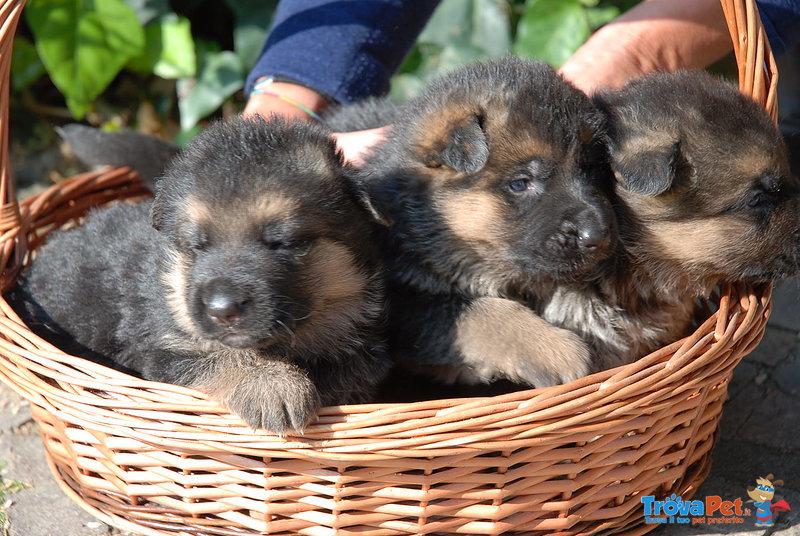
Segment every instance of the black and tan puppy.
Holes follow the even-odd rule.
[[[357,193],[343,177],[340,159],[326,131],[318,126],[240,119],[209,127],[171,163],[157,185],[155,201],[135,205],[123,204],[93,212],[84,226],[52,236],[11,295],[17,309],[36,332],[69,352],[106,360],[150,379],[198,388],[221,400],[250,425],[280,433],[305,427],[319,406],[363,401],[389,368],[380,334],[384,303],[382,284],[367,213],[359,204]]]
[[[548,65],[513,57],[462,68],[429,85],[419,96],[403,106],[383,109],[374,101],[354,110],[344,110],[329,119],[335,130],[373,127],[384,120],[393,124],[389,137],[368,155],[360,178],[365,184],[378,217],[386,224],[382,237],[389,280],[390,310],[390,345],[397,360],[410,368],[469,382],[484,382],[501,378],[540,386],[560,383],[586,375],[591,368],[588,347],[572,332],[551,328],[525,302],[550,288],[554,281],[573,279],[593,270],[614,240],[614,219],[607,196],[602,143],[602,116],[587,97],[562,79]]]
[[[618,216],[620,239],[607,260],[586,284],[563,284],[535,306],[545,319],[558,326],[573,330],[591,345],[599,370],[627,363],[685,335],[692,319],[696,297],[708,296],[719,283],[740,281],[763,282],[797,274],[800,267],[800,183],[791,175],[781,135],[764,110],[732,86],[704,73],[656,74],[631,83],[621,90],[604,93],[596,99],[608,117],[608,144],[616,186],[615,210]]]

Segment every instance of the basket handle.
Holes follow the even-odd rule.
[[[12,254],[20,257],[27,248],[14,247],[15,243],[26,240],[26,234],[21,228],[21,218],[19,206],[17,202],[9,158],[9,138],[8,129],[10,73],[12,56],[13,38],[26,0],[0,0],[0,236],[3,240],[3,246],[0,252],[0,270],[4,271]],[[5,240],[8,233],[16,233],[16,240]]]
[[[777,92],[778,72],[775,60],[754,0],[720,0],[729,30],[738,67],[739,87],[741,92],[749,96],[765,108],[775,122],[777,119]]]

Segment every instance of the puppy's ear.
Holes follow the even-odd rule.
[[[383,211],[380,202],[371,196],[368,191],[363,189],[356,192],[356,199],[360,206],[368,212],[374,221],[384,226],[389,227],[393,225],[393,222],[384,209]]]
[[[150,219],[152,227],[158,231],[162,231],[164,223],[165,216],[164,215],[164,205],[162,197],[157,195],[153,201],[150,211]]]
[[[651,196],[657,196],[669,190],[675,178],[681,156],[680,142],[676,142],[644,147],[637,143],[629,142],[621,149],[610,148],[612,169],[623,189],[634,193]]]
[[[394,224],[376,195],[370,191],[368,184],[368,179],[359,178],[345,174],[344,179],[353,198],[360,207],[365,210],[371,216],[372,220],[384,226],[388,227]]]
[[[488,160],[489,154],[488,140],[482,124],[482,118],[476,115],[470,115],[462,120],[452,123],[434,144],[424,156],[424,164],[429,167],[439,167],[444,165],[462,173],[474,173],[482,169]]]

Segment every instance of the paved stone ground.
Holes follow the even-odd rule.
[[[756,529],[751,518],[741,525],[687,526],[670,525],[660,528],[653,533],[657,536],[735,534],[742,536],[773,534],[783,536],[800,535],[800,279],[780,283],[775,292],[773,313],[764,339],[758,348],[737,367],[723,416],[721,438],[714,452],[714,462],[710,477],[698,492],[698,497],[717,495],[729,500],[745,496],[746,486],[755,484],[755,478],[772,473],[787,484],[779,488],[775,498],[784,498],[794,511],[783,513],[773,529]],[[50,476],[35,425],[30,421],[27,404],[6,388],[0,386],[0,456],[7,464],[0,474],[6,481],[13,479],[26,483],[29,487],[10,495],[4,508],[10,518],[8,533],[12,536],[96,536],[105,535],[132,536],[99,522],[76,506],[63,494]]]

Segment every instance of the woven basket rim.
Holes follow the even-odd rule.
[[[585,535],[624,530],[629,535],[646,533],[656,526],[641,526],[640,495],[650,493],[677,493],[689,499],[710,470],[710,455],[733,367],[760,341],[770,312],[772,285],[726,284],[716,303],[718,307],[693,333],[634,362],[561,385],[485,397],[326,407],[302,434],[279,437],[263,430],[255,431],[203,393],[175,385],[146,381],[63,352],[33,334],[0,297],[0,379],[29,400],[47,448],[48,462],[59,485],[80,506],[109,524],[154,536],[263,534],[358,535],[523,533]],[[72,223],[91,206],[146,196],[135,173],[121,167],[78,175],[18,204],[8,168],[7,147],[8,83],[0,86],[0,124],[2,164],[0,179],[0,268],[5,291],[52,228]],[[775,119],[777,70],[753,0],[722,0],[739,66],[740,89],[765,106]],[[25,0],[8,0],[0,6],[0,78],[8,82],[10,40]],[[363,488],[366,499],[351,496]]]

